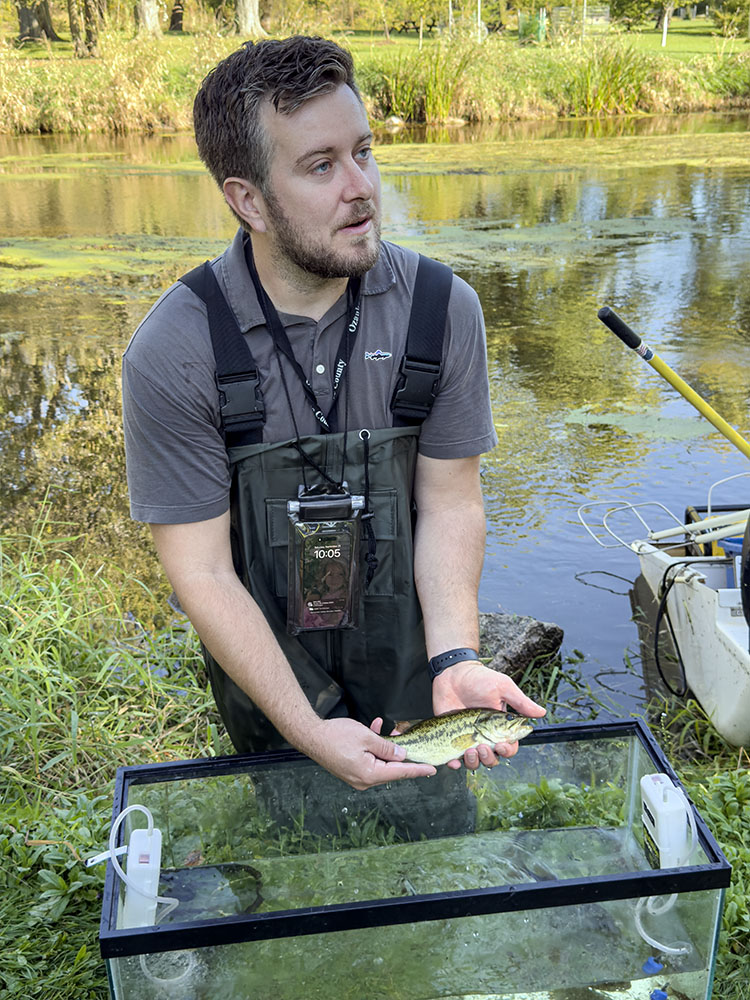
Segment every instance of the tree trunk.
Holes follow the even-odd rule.
[[[260,22],[259,11],[259,0],[236,0],[236,26],[238,34],[245,38],[255,38],[267,35]]]
[[[183,32],[184,0],[174,0],[171,12],[169,28],[167,29],[171,32]]]
[[[668,0],[664,2],[659,9],[656,21],[654,27],[655,30],[662,30],[666,18],[667,22],[667,26],[675,5],[673,1]]]
[[[18,41],[31,40],[40,40],[45,38],[51,41],[57,41],[61,40],[53,28],[51,16],[47,0],[42,0],[29,6],[20,2],[16,3],[19,25]]]
[[[656,25],[656,30],[662,30],[662,39],[661,44],[663,48],[666,44],[666,41],[669,24],[675,5],[674,0],[667,0],[662,7]]]
[[[158,0],[136,0],[134,7],[134,11],[136,30],[137,34],[161,35],[161,27],[159,21],[159,13]]]
[[[70,31],[74,54],[78,58],[83,58],[88,55],[85,44],[82,27],[81,16],[79,5],[79,0],[68,0],[67,6]]]
[[[94,57],[98,56],[99,52],[98,47],[98,35],[101,15],[99,5],[97,0],[83,0],[85,33],[85,42],[87,54]]]

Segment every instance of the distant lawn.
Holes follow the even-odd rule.
[[[662,31],[651,28],[625,33],[625,37],[632,41],[633,46],[642,51],[661,53],[680,60],[688,60],[697,56],[729,54],[744,52],[750,50],[750,44],[747,37],[728,39],[721,36],[711,19],[703,17],[690,20],[673,18],[670,23],[667,35],[666,46],[662,48]]]
[[[653,29],[653,20],[648,22],[650,26],[629,32],[613,29],[640,51],[663,55],[686,62],[695,57],[725,55],[750,51],[750,43],[746,37],[728,39],[721,36],[713,21],[708,16],[685,20],[675,17],[670,21],[665,48],[662,45],[662,31]],[[400,47],[411,49],[418,47],[418,36],[413,32],[403,33],[396,31],[390,31],[390,42],[386,41],[383,30],[373,31],[340,31],[340,39],[346,42],[355,57],[370,54],[388,47]],[[511,28],[501,36],[508,41],[514,41],[518,34]],[[424,44],[428,45],[438,37],[437,33],[424,35]]]
[[[712,20],[706,17],[684,20],[676,17],[670,22],[666,47],[662,48],[662,32],[651,27],[621,33],[637,50],[654,53],[661,53],[675,59],[688,60],[696,56],[729,54],[750,51],[750,41],[745,37],[726,39],[719,34]],[[379,25],[375,30],[336,29],[331,34],[349,47],[355,57],[374,53],[385,48],[400,48],[410,51],[416,49],[419,43],[418,35],[414,31],[404,32],[392,30],[388,41]],[[27,58],[44,60],[50,58],[71,59],[72,51],[67,20],[60,10],[54,9],[54,24],[63,41],[48,45],[44,43],[26,43],[21,50]],[[165,46],[172,51],[177,60],[183,48],[188,49],[191,44],[191,16],[186,17],[187,32],[183,34],[164,34]],[[17,22],[8,9],[0,6],[0,39],[12,44],[17,32]],[[435,30],[432,34],[424,33],[423,43],[428,45],[440,37]],[[511,27],[501,36],[510,42],[517,38],[515,28]],[[201,27],[205,32],[206,18],[199,18]],[[231,51],[231,35],[227,40],[227,51]],[[123,38],[127,38],[130,32],[123,32]]]

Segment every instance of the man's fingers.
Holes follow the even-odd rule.
[[[360,790],[382,784],[409,779],[433,777],[436,773],[436,769],[431,765],[374,759],[368,767],[367,773],[357,780],[348,782]]]
[[[382,729],[383,721],[382,717],[376,717],[371,723],[369,729],[380,736]],[[392,737],[395,736],[400,735],[400,729],[394,728],[389,735]]]
[[[480,764],[490,768],[499,764],[498,757],[506,758],[514,755],[518,749],[518,742],[509,743],[505,742],[497,744],[493,747],[483,744],[467,750],[463,756],[463,762],[468,770],[476,770]],[[450,762],[449,766],[460,767],[460,762]]]
[[[400,746],[396,743],[379,736],[371,745],[368,749],[379,759],[385,761],[392,761],[403,762],[406,757],[406,752],[405,748]]]
[[[511,681],[512,687],[508,690],[503,692],[502,695],[507,707],[520,714],[530,718],[539,718],[546,715],[546,709],[532,700],[521,691],[515,683]]]

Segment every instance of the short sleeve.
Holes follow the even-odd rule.
[[[443,352],[443,363],[438,394],[430,414],[423,424],[419,444],[420,453],[433,458],[463,458],[481,454],[494,448],[498,441],[493,421],[489,388],[485,326],[481,307],[477,294],[465,281],[454,275],[449,305]]]
[[[131,515],[136,520],[154,523],[188,523],[220,516],[229,509],[230,470],[220,426],[218,395],[214,379],[215,368],[204,304],[187,287],[178,284],[166,292],[140,324],[124,354],[122,375],[123,421]]]

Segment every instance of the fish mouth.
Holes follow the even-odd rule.
[[[533,731],[533,727],[527,717],[523,716],[512,716],[508,715],[507,724],[504,728],[503,735],[498,739],[493,740],[496,743],[502,742],[512,743],[522,739]]]

